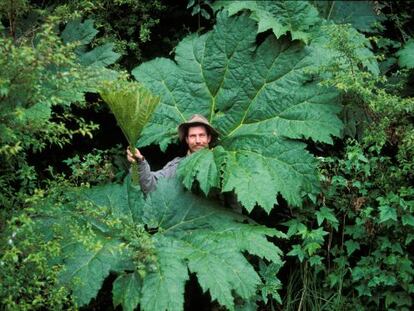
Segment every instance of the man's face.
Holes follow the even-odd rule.
[[[192,153],[204,148],[208,147],[211,140],[211,136],[207,133],[206,128],[203,126],[194,126],[188,128],[188,131],[186,139],[190,153]]]

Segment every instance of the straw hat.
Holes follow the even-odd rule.
[[[205,126],[208,132],[211,136],[211,141],[213,142],[217,139],[218,135],[218,133],[210,124],[206,118],[201,115],[197,114],[194,114],[188,121],[184,123],[181,123],[178,127],[178,132],[179,138],[181,142],[185,142],[185,139],[187,135],[188,129],[189,127],[202,125]]]

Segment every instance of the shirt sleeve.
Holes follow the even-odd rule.
[[[139,162],[138,167],[140,185],[143,192],[146,193],[150,192],[154,190],[155,190],[156,182],[157,180],[154,172],[151,172],[151,170],[149,164],[146,160]]]
[[[143,192],[147,193],[155,190],[157,182],[160,178],[170,178],[175,176],[177,169],[178,165],[182,158],[178,157],[171,161],[166,164],[162,169],[154,172],[151,171],[149,164],[146,160],[139,162],[138,168],[140,179],[140,185]]]

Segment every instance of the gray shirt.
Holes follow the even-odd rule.
[[[176,175],[177,168],[180,161],[185,157],[176,157],[165,165],[161,170],[155,171],[151,171],[149,164],[146,160],[144,160],[138,163],[138,169],[140,178],[140,182],[141,188],[144,193],[147,193],[155,190],[157,182],[159,178],[170,178]]]

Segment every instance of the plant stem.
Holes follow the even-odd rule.
[[[300,300],[299,306],[298,307],[298,311],[304,310],[303,309],[303,302],[306,294],[307,288],[307,263],[306,260],[304,264],[303,279],[303,287],[302,294]]]
[[[333,0],[330,4],[329,13],[328,11],[328,16],[325,18],[328,20],[330,19],[335,3]]]
[[[133,185],[138,186],[139,184],[139,176],[138,165],[136,162],[131,164],[131,176]],[[135,148],[133,145],[129,145],[129,148],[132,154],[134,154],[135,150]]]

